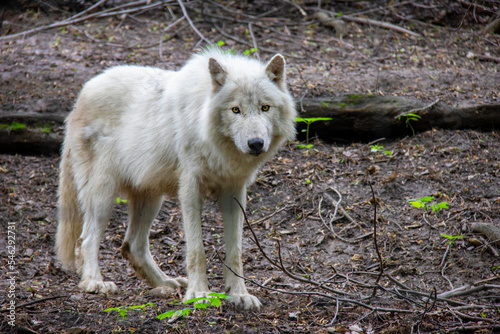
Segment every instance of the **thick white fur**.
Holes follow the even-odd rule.
[[[168,278],[150,256],[148,235],[151,224],[161,206],[163,195],[178,196],[183,214],[187,253],[186,257],[188,280],[185,299],[201,296],[209,291],[206,273],[206,260],[202,237],[201,214],[203,196],[215,196],[219,201],[224,221],[227,263],[237,274],[242,274],[242,239],[243,217],[233,195],[245,206],[247,185],[252,182],[259,166],[276,152],[280,145],[295,134],[294,121],[296,114],[292,98],[286,87],[285,64],[282,56],[276,55],[266,64],[245,57],[226,54],[216,49],[194,56],[180,71],[169,71],[153,68],[133,66],[121,66],[110,69],[86,83],[80,94],[73,111],[66,120],[66,133],[61,163],[59,194],[59,222],[56,241],[56,247],[59,258],[67,267],[75,267],[81,276],[80,288],[89,292],[113,293],[118,289],[114,283],[103,281],[98,263],[98,250],[116,196],[123,192],[129,203],[129,221],[121,252],[129,260],[139,276],[144,277],[152,287],[163,286],[176,287],[187,284],[184,278]],[[243,280],[225,269],[225,290],[237,305],[246,309],[258,309],[261,305],[258,299],[248,293]],[[256,153],[249,146],[248,140],[255,138],[262,140],[262,149]],[[262,106],[270,106],[269,111],[262,111]],[[233,107],[238,107],[240,112],[234,113]]]

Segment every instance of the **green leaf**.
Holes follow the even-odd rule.
[[[118,312],[122,317],[123,319],[127,319],[128,310],[126,309],[122,309],[122,308],[118,310]]]
[[[199,302],[200,301],[204,301],[208,298],[204,296],[203,297],[199,297],[193,298],[189,300],[183,302],[184,304],[195,303]]]
[[[102,311],[102,312],[106,312],[117,311],[121,308],[119,307],[112,307],[114,308],[109,308]]]
[[[441,236],[446,238],[450,240],[457,239],[462,239],[465,237],[461,236],[455,236],[443,234],[440,234]]]
[[[297,148],[301,148],[301,149],[305,148],[309,149],[309,148],[313,147],[313,144],[303,145],[305,144],[297,144],[296,146]]]
[[[225,42],[221,40],[216,43],[218,44],[216,45],[221,46],[225,44]]]
[[[153,303],[145,303],[147,304],[140,305],[130,306],[126,308],[129,309],[143,309],[148,306],[153,306],[154,308],[155,304]]]
[[[317,121],[329,121],[333,119],[329,117],[323,117],[307,118],[297,117],[296,120],[296,122],[302,122],[308,124],[310,124]]]
[[[172,310],[167,312],[166,312],[158,315],[157,318],[158,319],[162,320],[166,318],[169,318],[175,315],[178,311],[176,310]]]
[[[419,199],[415,199],[418,201],[425,203],[432,201],[435,198],[431,196],[426,196],[428,197],[423,197]]]
[[[223,293],[220,293],[212,292],[208,294],[207,293],[207,297],[214,297],[224,299],[230,299],[231,297],[225,295],[227,294]]]
[[[183,309],[181,313],[183,317],[185,317],[189,315],[189,313],[194,309],[187,308],[185,309]]]
[[[413,113],[409,113],[404,116],[415,118],[418,120],[419,119],[421,119],[421,116]]]
[[[374,145],[372,145],[371,148],[371,152],[377,152],[383,149],[384,147],[382,145],[376,144]]]
[[[425,207],[425,204],[423,202],[419,201],[410,201],[410,204],[416,208],[420,208]]]
[[[196,309],[208,309],[206,308],[210,305],[209,304],[202,302],[198,302],[200,303],[195,303],[194,306]]]
[[[443,202],[436,204],[432,204],[432,207],[433,211],[438,211],[442,209],[449,209],[448,204],[447,202]]]
[[[221,304],[221,299],[219,298],[209,298],[209,300],[212,306],[219,307]]]

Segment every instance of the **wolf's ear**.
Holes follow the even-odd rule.
[[[218,62],[213,58],[209,58],[209,70],[211,75],[214,88],[214,91],[216,91],[221,87],[224,85],[226,78],[227,74]]]
[[[266,73],[269,78],[278,85],[281,89],[285,89],[285,82],[286,78],[285,69],[285,60],[282,55],[276,54],[269,62],[266,67]]]

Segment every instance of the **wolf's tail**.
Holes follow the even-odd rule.
[[[75,268],[75,244],[82,231],[83,216],[79,207],[76,188],[73,177],[72,167],[69,158],[69,149],[63,151],[60,169],[60,175],[58,193],[58,225],[56,237],[56,252],[59,259],[66,268],[71,269]]]

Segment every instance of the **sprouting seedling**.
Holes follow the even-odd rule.
[[[128,314],[128,310],[135,309],[140,309],[144,311],[144,309],[148,306],[152,306],[156,311],[156,307],[154,303],[146,303],[146,304],[131,306],[124,306],[109,308],[102,311],[103,312],[109,312],[116,311],[118,315],[120,315],[123,319],[127,319]]]
[[[434,197],[430,196],[426,196],[418,199],[410,199],[409,201],[411,205],[417,208],[422,208],[427,211],[430,207],[432,210],[434,212],[440,211],[442,209],[449,209],[448,204],[448,202],[433,203],[429,203],[433,201]]]
[[[405,119],[405,123],[408,128],[408,125],[411,129],[413,133],[414,136],[415,134],[415,132],[411,124],[411,121],[419,121],[421,118],[421,116],[417,114],[409,112],[410,113],[404,113],[397,117],[398,121],[399,119],[400,121],[403,116]]]
[[[446,238],[448,239],[448,243],[449,245],[453,244],[455,239],[462,239],[465,237],[461,236],[453,236],[444,234],[440,234],[441,236]]]
[[[248,49],[243,52],[244,55],[251,55],[249,54],[254,53],[258,51],[258,48],[250,48],[252,49]]]
[[[329,121],[333,119],[329,117],[321,117],[307,118],[297,117],[295,122],[302,122],[306,124],[306,145],[298,145],[299,148],[309,148],[313,145],[309,146],[309,132],[310,124],[311,124],[318,121]]]
[[[197,309],[206,310],[209,306],[218,307],[221,305],[221,300],[231,298],[222,293],[216,293],[212,292],[206,296],[194,298],[183,302],[183,304],[193,304],[194,307],[189,307],[178,310],[171,310],[167,312],[158,315],[157,318],[161,320],[166,318],[177,317],[181,316],[184,317],[188,316],[191,312]]]
[[[370,146],[371,150],[371,152],[378,153],[376,152],[381,152],[385,155],[392,156],[392,152],[388,150],[384,150],[384,146],[383,146],[379,144],[375,144]]]

